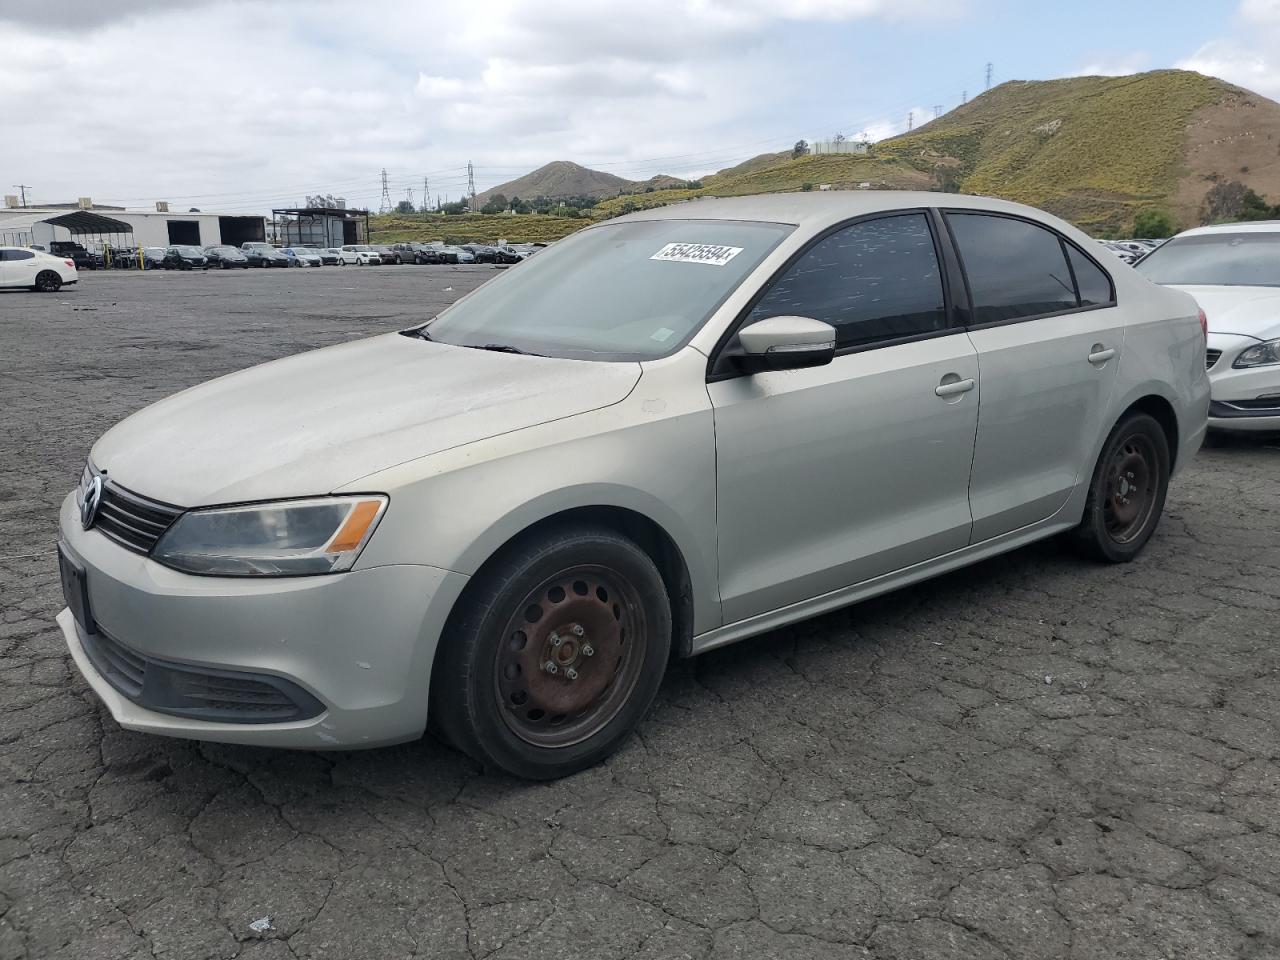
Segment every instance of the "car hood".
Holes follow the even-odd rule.
[[[377,471],[450,448],[614,404],[625,398],[640,378],[640,364],[592,362],[509,354],[450,346],[392,334],[301,354],[232,374],[175,395],[138,412],[104,434],[91,450],[92,461],[118,483],[148,497],[187,507],[327,493]]]
[[[1243,335],[1263,340],[1280,337],[1280,288],[1270,287],[1237,286],[1182,285],[1174,287],[1193,296],[1205,312],[1210,332],[1214,333]]]

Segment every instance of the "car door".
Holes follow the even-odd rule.
[[[969,335],[977,351],[983,386],[970,492],[975,544],[1046,519],[1062,508],[1078,482],[1093,470],[1093,452],[1109,425],[1104,423],[1125,337],[1110,277],[1089,254],[1046,225],[1004,214],[958,210],[945,213],[950,236],[954,240],[970,300]]]
[[[0,252],[0,286],[34,286],[39,260],[38,255],[32,250],[10,248]]]
[[[717,461],[719,576],[725,623],[731,623],[849,586],[963,548],[969,541],[971,521],[967,494],[979,402],[977,354],[961,327],[952,324],[946,280],[930,216],[925,211],[911,211],[854,221],[818,239],[760,293],[741,326],[776,315],[798,315],[826,321],[837,329],[837,356],[828,366],[734,376],[731,361],[736,334],[714,362],[708,387],[714,409]]]

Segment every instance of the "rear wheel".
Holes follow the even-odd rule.
[[[671,644],[671,614],[664,583],[653,561],[633,542],[605,528],[574,527],[541,535],[509,547],[467,590],[446,629],[432,677],[431,708],[433,724],[454,745],[486,764],[527,779],[555,779],[596,763],[619,746],[644,715],[661,683]]]
[[[35,279],[34,289],[40,292],[57,292],[62,285],[62,278],[54,271],[47,270],[39,272]]]
[[[1128,415],[1116,425],[1103,448],[1094,471],[1081,523],[1072,534],[1076,546],[1088,556],[1111,563],[1129,562],[1139,554],[1158,526],[1167,494],[1170,470],[1170,457],[1168,441],[1161,425],[1150,415],[1135,412]]]

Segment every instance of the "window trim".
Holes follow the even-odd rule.
[[[733,364],[733,358],[741,354],[730,349],[747,318],[769,290],[797,263],[815,247],[834,234],[861,223],[909,215],[923,215],[932,238],[943,295],[945,326],[938,330],[837,348],[834,358],[963,333],[966,327],[956,322],[956,304],[951,287],[950,266],[934,216],[935,207],[912,207],[878,211],[849,218],[829,226],[813,236],[800,248],[788,257],[760,286],[721,334],[708,360],[706,382],[711,383],[747,376]]]
[[[1114,277],[1101,263],[1078,244],[1050,225],[1033,218],[1013,213],[975,208],[944,207],[936,210],[942,221],[960,273],[967,301],[965,330],[974,331],[1113,308],[1118,306],[1117,290]],[[951,219],[953,215],[987,216],[1018,221],[1040,228],[1057,238],[1076,293],[1077,307],[1014,318],[974,323],[975,311],[969,276],[960,247],[952,229]],[[1102,272],[1110,286],[1110,300],[1104,303],[1080,306],[1080,287],[1073,264],[1067,250],[1068,245]]]

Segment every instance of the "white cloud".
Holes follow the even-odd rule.
[[[1217,77],[1269,96],[1280,95],[1280,66],[1275,58],[1276,46],[1265,52],[1257,47],[1251,48],[1228,41],[1218,40],[1206,44],[1193,55],[1179,62],[1178,67]]]
[[[402,0],[373,4],[304,0],[262,3],[239,0],[142,0],[118,5],[62,0],[55,19],[44,2],[0,6],[0,89],[5,90],[0,172],[35,186],[34,196],[47,202],[89,195],[102,202],[165,199],[210,209],[261,209],[298,202],[306,193],[324,191],[377,205],[379,170],[389,169],[395,199],[430,175],[434,193],[462,194],[467,161],[474,160],[481,189],[555,158],[580,159],[628,176],[702,173],[815,133],[795,117],[795,104],[816,99],[811,74],[797,68],[776,38],[782,29],[824,31],[833,23],[961,15],[965,0],[654,0],[621,16],[594,0],[487,0],[482,4],[442,4]],[[833,119],[850,111],[847,92],[824,88]]]
[[[1104,55],[1088,62],[1078,69],[1071,72],[1069,76],[1123,76],[1139,72],[1150,68],[1151,60],[1150,56],[1141,50],[1127,53]]]

